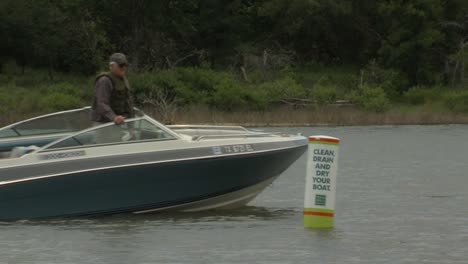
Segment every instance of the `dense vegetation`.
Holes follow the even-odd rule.
[[[131,79],[138,102],[166,108],[194,105],[202,105],[221,110],[267,110],[279,105],[291,105],[295,107],[311,104],[328,104],[340,99],[348,100],[370,111],[387,111],[393,105],[431,105],[458,112],[468,112],[468,92],[464,89],[466,48],[468,41],[468,0],[380,0],[376,1],[344,0],[239,0],[229,1],[209,0],[161,1],[139,0],[1,0],[0,6],[0,112],[15,111],[27,113],[33,111],[50,111],[88,104],[95,72],[104,69],[107,56],[116,50],[128,54],[131,64]],[[16,108],[10,108],[14,101]]]

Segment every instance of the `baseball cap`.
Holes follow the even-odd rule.
[[[119,65],[129,65],[128,61],[126,57],[123,53],[115,53],[110,56],[109,61],[110,63],[114,63],[113,62]]]

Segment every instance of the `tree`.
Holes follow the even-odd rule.
[[[422,84],[432,84],[438,81],[443,63],[443,58],[436,52],[444,48],[446,36],[442,29],[441,24],[444,18],[443,5],[442,0],[414,0],[410,1],[392,0],[387,1],[383,1],[379,4],[378,11],[384,25],[381,34],[383,37],[381,46],[378,51],[382,65],[386,67],[397,69],[406,74],[411,85]]]

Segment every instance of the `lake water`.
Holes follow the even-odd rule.
[[[21,222],[0,224],[0,263],[219,263],[435,263],[468,263],[468,126],[453,125],[449,126],[355,127],[323,128],[270,128],[266,130],[313,135],[323,134],[342,138],[338,177],[335,228],[327,230],[305,230],[302,225],[302,214],[306,157],[301,158],[246,208],[228,212],[193,214],[161,214],[141,216],[118,216],[101,218],[45,222]]]

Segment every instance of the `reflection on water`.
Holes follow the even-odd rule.
[[[108,227],[125,226],[139,226],[146,223],[160,224],[162,225],[169,224],[173,225],[189,223],[222,222],[238,222],[255,220],[270,221],[302,212],[302,208],[270,208],[255,206],[247,206],[234,210],[219,210],[190,213],[174,212],[167,212],[143,214],[124,214],[100,217],[73,219],[59,219],[37,220],[21,220],[13,222],[0,222],[0,226],[52,226],[70,228],[85,226],[104,226]]]
[[[159,213],[144,215],[122,215],[84,219],[63,219],[44,221],[23,221],[8,223],[0,223],[0,263],[228,263],[429,263],[440,264],[467,263],[468,249],[468,126],[387,126],[380,127],[296,128],[269,128],[265,130],[308,135],[324,134],[341,138],[335,228],[322,230],[307,230],[302,227],[302,213],[306,158],[301,158],[247,207],[238,210],[195,213]]]

